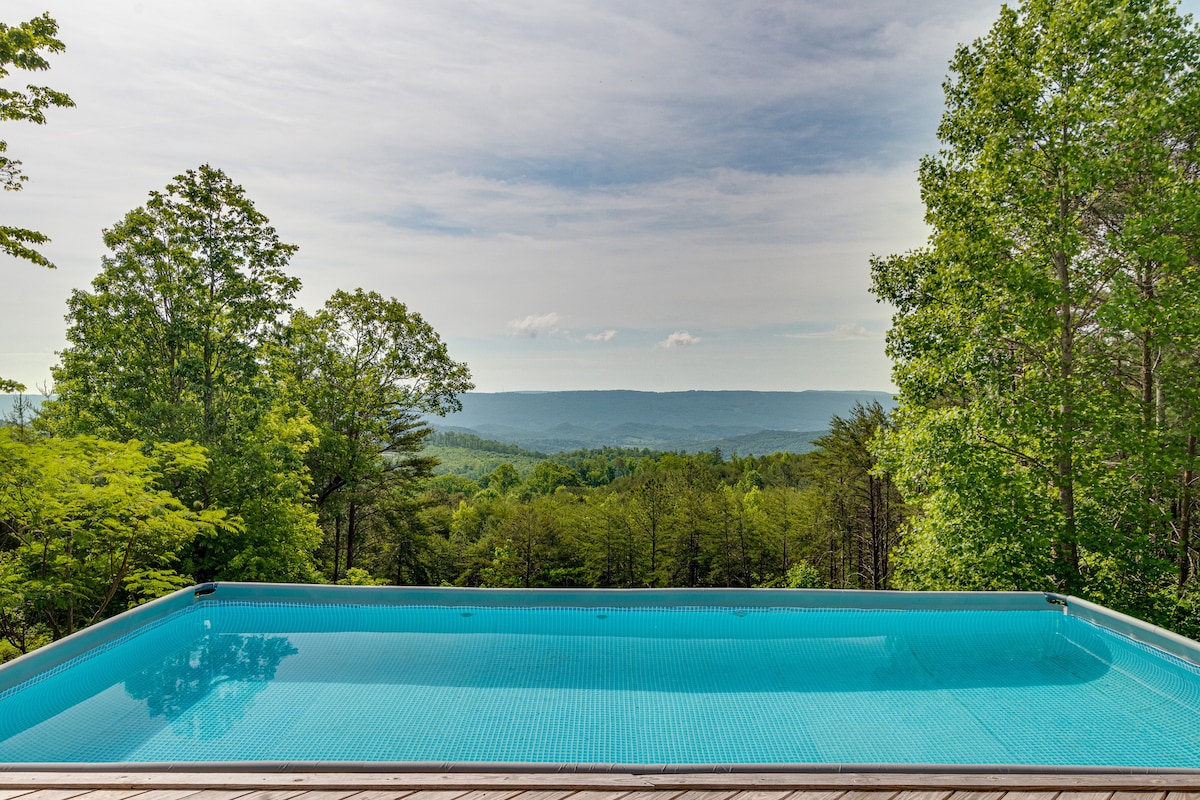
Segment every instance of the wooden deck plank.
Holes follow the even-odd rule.
[[[76,797],[87,792],[89,788],[87,785],[80,785],[70,788],[54,788],[38,789],[22,796],[22,800],[68,800],[71,798]]]
[[[13,800],[16,798],[29,793],[32,789],[19,788],[17,789],[0,789],[0,800]],[[0,783],[4,782],[3,781],[2,775],[0,775]]]
[[[619,800],[629,792],[620,790],[616,791],[581,790],[571,796],[571,800]]]
[[[303,792],[302,790],[294,789],[266,789],[262,790],[256,790],[242,796],[242,800],[291,800]],[[80,798],[80,800],[91,800],[91,798]]]
[[[656,789],[652,790],[643,790],[630,792],[624,795],[622,800],[677,800],[678,796],[682,794],[682,790],[676,789]],[[529,800],[528,796],[534,794],[541,794],[533,792],[524,792],[519,796],[513,800]],[[575,800],[572,796],[571,800]]]
[[[856,789],[845,792],[838,800],[890,800],[898,794],[898,790],[885,788],[881,789],[864,790]]]
[[[457,800],[508,800],[516,795],[520,794],[520,789],[507,789],[505,790],[480,790],[472,791],[458,797]]]
[[[395,789],[397,790],[373,790],[357,791],[350,796],[353,800],[400,800],[413,794],[413,790]]]
[[[936,790],[905,790],[900,792],[894,800],[946,800],[953,794],[953,790],[947,789],[940,789]]]
[[[778,790],[745,790],[739,791],[734,795],[733,800],[782,800],[793,793],[786,789]],[[833,800],[832,797],[827,800]]]
[[[824,790],[806,789],[807,790],[792,791],[787,800],[838,800],[845,794],[845,790],[841,789],[828,789]]]
[[[335,790],[317,789],[302,792],[296,796],[293,800],[345,800],[357,793],[353,790]]]
[[[1001,800],[1005,793],[1002,791],[957,791],[951,796],[951,800]]]
[[[1109,800],[1165,800],[1166,791],[1148,792],[1124,791],[1115,791]]]
[[[1200,800],[1200,791],[1170,791],[1167,795],[1166,800]]]
[[[137,796],[137,800],[184,800],[192,795],[196,794],[196,790],[191,788],[179,789],[152,789],[147,789]],[[77,800],[90,800],[90,798],[77,798]]]
[[[1061,794],[1071,794],[1069,793],[1061,793],[1054,791],[1007,791],[1004,796],[1004,800],[1054,800]],[[1110,793],[1106,792],[1099,793],[1106,800]],[[1079,794],[1098,794],[1096,793],[1076,793]]]
[[[1059,800],[1110,800],[1112,792],[1098,791],[1093,791],[1089,792],[1083,791],[1063,791],[1059,796]]]
[[[418,789],[405,800],[455,800],[466,794],[470,790],[464,789]]]
[[[727,789],[725,790],[689,790],[677,795],[673,800],[730,800],[738,791],[734,789]]]

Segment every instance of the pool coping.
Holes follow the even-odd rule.
[[[0,772],[0,787],[40,790],[84,789],[103,790],[311,790],[523,790],[552,789],[633,791],[782,789],[803,790],[1024,790],[1190,791],[1200,790],[1199,774],[971,773],[788,772],[704,774],[608,773],[491,773],[485,772],[329,773],[267,772],[225,773],[56,770]]]

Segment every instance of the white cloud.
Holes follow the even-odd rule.
[[[700,337],[694,336],[685,331],[675,331],[664,340],[659,343],[659,347],[670,349],[689,346],[697,344],[701,341]]]
[[[518,320],[514,320],[509,323],[509,327],[514,335],[524,335],[532,338],[542,333],[556,333],[561,319],[560,315],[554,311],[543,315],[530,315]]]
[[[589,341],[596,342],[610,342],[616,337],[617,331],[612,329],[608,329],[597,333],[591,333],[585,334],[585,338]]]

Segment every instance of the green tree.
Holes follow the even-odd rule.
[[[546,495],[553,494],[559,487],[577,487],[582,485],[582,479],[576,471],[565,465],[549,460],[537,463],[526,481],[526,485],[531,492]]]
[[[57,37],[58,25],[47,13],[12,27],[0,22],[0,79],[8,78],[12,68],[28,71],[45,71],[50,67],[43,53],[61,53],[66,47]],[[45,111],[51,107],[71,107],[75,104],[66,94],[44,86],[28,85],[22,90],[0,86],[0,120],[26,121],[41,125],[46,122]],[[52,263],[34,247],[49,242],[48,236],[36,231],[10,226],[0,226],[0,250],[15,258],[27,260],[45,267],[53,267]],[[21,162],[7,156],[7,143],[0,139],[0,186],[9,191],[19,190],[26,178],[21,169]]]
[[[68,427],[119,439],[135,437],[172,441],[193,440],[212,447],[240,424],[259,384],[263,346],[274,333],[301,284],[283,271],[297,246],[283,243],[263,215],[223,171],[206,165],[183,174],[103,234],[108,254],[90,292],[76,289],[68,300],[68,346],[53,374],[57,399],[43,411],[48,419],[62,420]]]
[[[1188,487],[1185,443],[1194,433],[1195,379],[1183,379],[1195,357],[1198,194],[1196,180],[1200,85],[1195,68],[1200,51],[1196,28],[1167,0],[1027,0],[1015,9],[1005,7],[988,35],[957,51],[945,87],[947,108],[938,133],[943,148],[921,164],[920,180],[932,236],[926,249],[873,262],[874,292],[897,307],[888,341],[901,398],[894,432],[882,437],[878,452],[918,511],[901,558],[906,586],[1053,589],[1090,595],[1135,612],[1142,605],[1164,622],[1159,602],[1165,558],[1178,553],[1181,486]]]
[[[57,37],[58,24],[47,14],[38,17],[13,27],[0,22],[0,80],[9,77],[12,68],[29,71],[44,71],[50,67],[43,53],[61,53],[66,47]],[[69,107],[75,105],[67,95],[44,86],[28,85],[22,90],[0,86],[0,120],[28,121],[38,125],[46,122],[45,112],[50,106]],[[54,266],[35,246],[50,242],[49,237],[37,231],[13,226],[0,225],[0,252],[50,268]],[[20,161],[10,158],[6,141],[0,139],[0,186],[7,191],[19,191],[27,177],[22,173]],[[18,382],[0,378],[0,392],[22,392],[25,387]]]
[[[877,401],[867,406],[856,403],[847,418],[836,415],[830,421],[830,432],[814,441],[818,448],[810,455],[809,492],[822,496],[831,547],[832,586],[874,589],[891,589],[892,569],[890,554],[899,542],[904,506],[898,491],[888,475],[879,466],[871,449],[875,437],[885,432],[889,424],[886,412]]]
[[[472,388],[467,365],[450,359],[445,345],[431,326],[401,302],[359,289],[353,293],[337,291],[317,313],[295,312],[273,361],[277,376],[310,413],[319,431],[320,445],[309,451],[307,463],[312,478],[316,504],[324,521],[333,554],[331,574],[336,582],[344,570],[355,568],[362,525],[374,514],[378,524],[387,519],[400,536],[416,518],[416,506],[398,502],[401,496],[414,496],[420,482],[430,477],[436,460],[422,453],[424,439],[432,431],[421,418],[421,412],[441,414],[462,408],[455,396]],[[400,509],[410,508],[407,524],[395,516]]]
[[[507,462],[502,462],[488,475],[479,484],[485,488],[493,490],[502,495],[520,485],[521,480],[518,472],[514,466]]]
[[[232,526],[222,511],[191,510],[157,486],[169,475],[205,468],[206,461],[200,448],[189,445],[169,445],[147,449],[138,441],[118,443],[87,436],[67,438],[20,438],[12,428],[0,430],[0,635],[22,652],[39,643],[42,630],[56,639],[132,605],[190,584],[192,578],[179,573],[181,552],[191,540]]]
[[[315,576],[311,553],[321,535],[308,500],[309,484],[303,459],[317,439],[307,411],[272,382],[263,367],[266,346],[277,339],[281,318],[300,284],[283,270],[296,247],[283,242],[242,190],[220,170],[206,165],[182,174],[103,235],[109,251],[90,291],[74,291],[68,302],[68,344],[54,373],[56,398],[43,406],[39,424],[58,435],[89,434],[120,441],[195,442],[203,446],[212,462],[209,469],[180,476],[169,488],[188,505],[229,509],[243,524],[216,537],[199,537],[186,556],[187,569],[198,579],[312,580]]]

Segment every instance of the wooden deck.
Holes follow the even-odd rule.
[[[0,772],[0,800],[1200,800],[1200,775],[1081,775],[810,773],[730,774],[586,774],[356,773],[202,773],[68,772]]]

